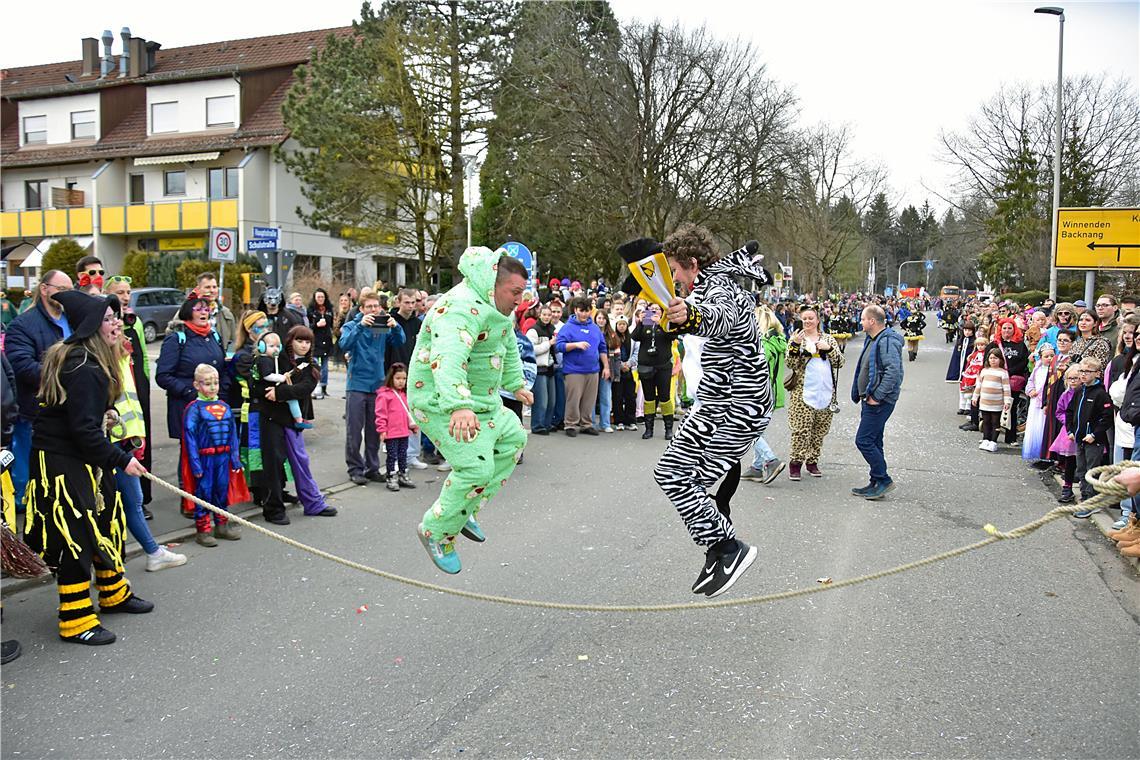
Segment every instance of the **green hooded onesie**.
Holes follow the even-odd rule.
[[[512,318],[499,313],[494,304],[494,290],[500,253],[478,246],[465,251],[458,266],[465,279],[442,296],[424,318],[409,373],[408,397],[413,417],[452,466],[438,499],[423,516],[424,535],[437,541],[452,539],[507,481],[526,445],[526,434],[514,413],[502,406],[499,388],[513,392],[525,387]],[[452,412],[468,408],[476,414],[480,427],[473,441],[458,443],[448,430]]]

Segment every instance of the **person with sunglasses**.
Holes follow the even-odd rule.
[[[76,288],[81,290],[93,287],[101,291],[104,285],[106,272],[100,259],[95,256],[85,256],[78,260],[76,267]]]
[[[29,476],[29,466],[34,424],[39,412],[36,396],[40,388],[42,359],[51,346],[70,336],[71,328],[64,315],[63,309],[53,296],[72,289],[72,279],[60,270],[47,270],[36,289],[36,301],[34,306],[14,319],[7,330],[4,350],[15,374],[19,414],[14,426],[12,452],[14,459],[11,472],[17,509],[21,509]]]
[[[183,418],[186,407],[199,396],[194,386],[195,372],[199,364],[207,364],[217,370],[221,379],[219,397],[228,398],[229,373],[225,371],[225,355],[220,336],[209,324],[211,308],[206,299],[194,296],[183,303],[175,319],[171,321],[161,347],[155,374],[156,383],[167,392],[167,416],[168,436],[182,444]],[[182,506],[183,517],[194,518],[193,504],[184,502]]]

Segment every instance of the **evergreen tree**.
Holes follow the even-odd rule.
[[[996,208],[985,224],[989,242],[979,259],[980,270],[988,283],[995,288],[1008,287],[1021,287],[1024,283],[1025,267],[1035,249],[1039,248],[1042,232],[1048,228],[1037,205],[1041,197],[1040,174],[1040,163],[1027,138],[1023,138],[1015,159],[1006,170],[1004,179],[995,189]]]

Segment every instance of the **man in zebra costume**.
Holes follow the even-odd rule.
[[[676,507],[694,542],[706,549],[706,557],[692,591],[714,597],[728,590],[755,560],[757,549],[736,538],[728,504],[740,480],[740,460],[767,427],[775,401],[754,312],[755,300],[734,278],[749,278],[764,287],[772,282],[771,275],[760,266],[755,242],[722,257],[709,230],[686,223],[662,244],[675,281],[689,290],[687,299],[672,298],[664,315],[677,331],[706,338],[700,357],[702,375],[697,392],[698,406],[685,420],[655,467],[655,481]],[[722,476],[724,480],[715,497],[707,492]]]

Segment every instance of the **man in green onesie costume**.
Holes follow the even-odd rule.
[[[525,389],[517,341],[513,329],[513,317],[526,287],[526,270],[520,262],[501,252],[475,246],[464,251],[458,266],[465,279],[441,297],[425,316],[409,372],[408,395],[412,415],[452,467],[437,500],[425,514],[416,532],[436,567],[451,574],[460,572],[460,562],[453,543],[459,533],[477,542],[485,540],[475,515],[506,483],[525,447],[527,435],[515,415],[503,406],[498,389],[504,388],[525,404],[533,403],[533,396]]]

